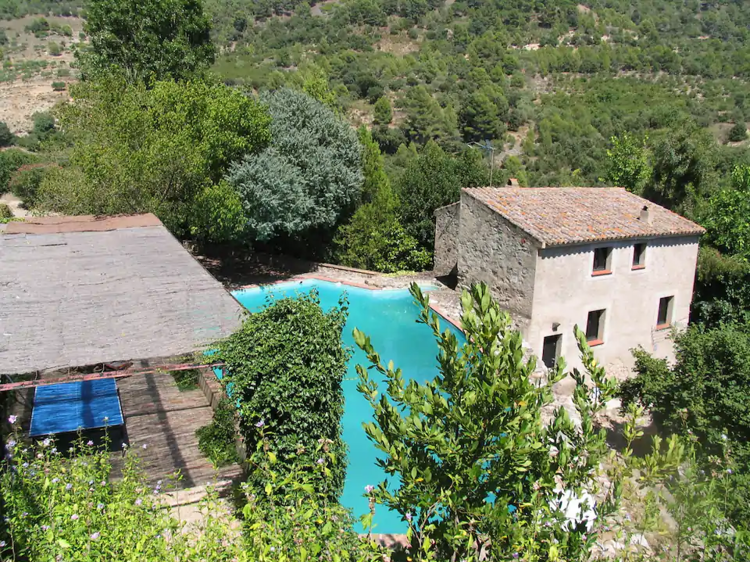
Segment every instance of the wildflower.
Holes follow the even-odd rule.
[[[12,450],[15,446],[17,443],[15,442],[17,441],[10,439],[6,445],[6,447],[8,450]]]
[[[22,465],[23,468],[27,468],[29,467],[29,463],[28,462],[24,462]]]
[[[136,506],[141,506],[142,504],[142,498],[141,500],[140,498],[136,500],[135,503]]]
[[[721,437],[722,439],[726,441],[727,440],[727,436],[726,434],[722,434]]]
[[[50,526],[48,525],[42,525],[41,528],[41,530],[45,532],[49,530],[50,528]]]
[[[365,487],[365,491],[366,493],[370,493],[374,490],[374,486],[372,485],[366,485]]]
[[[127,449],[128,445],[126,443],[122,443],[122,449]]]
[[[0,541],[0,548],[2,548],[6,547],[6,542],[4,541]]]
[[[100,487],[101,486],[103,487],[107,485],[106,481],[101,481],[100,483]]]
[[[514,559],[518,559],[519,555],[519,553],[518,552],[514,552],[512,555],[512,556]]]
[[[51,453],[56,454],[58,453],[56,452],[58,452],[56,447],[54,447],[51,449]]]
[[[56,477],[52,479],[52,483],[55,484],[57,484],[59,482],[59,478]]]
[[[44,447],[48,447],[51,443],[52,442],[50,438],[47,438],[43,440],[42,444]]]
[[[98,532],[96,532],[90,535],[91,540],[95,541],[99,539],[100,537],[100,533]]]
[[[148,444],[143,444],[142,447],[143,450],[146,450],[148,448]]]
[[[728,469],[726,470],[727,474],[731,474],[729,475],[733,474],[733,470],[732,469]]]
[[[97,505],[97,509],[101,510],[105,507],[103,503],[98,503]]]
[[[256,428],[261,428],[265,426],[264,420],[261,419],[260,421],[255,424]]]
[[[77,514],[73,514],[71,517],[71,520],[75,521],[79,519],[79,516]]]
[[[88,446],[93,446],[94,444],[92,440],[90,440],[85,444]]]
[[[407,513],[405,516],[406,520],[410,522],[411,522],[413,517],[411,513]]]
[[[65,488],[67,491],[71,490],[73,486],[71,485],[73,484],[70,483],[66,484]]]
[[[38,459],[43,459],[43,454],[41,453],[39,453],[36,455]]]
[[[324,462],[325,462],[323,458],[319,458],[316,462],[320,465],[324,464]]]
[[[13,415],[10,415],[8,419],[8,421],[11,425],[15,424],[17,420],[17,416]]]
[[[103,419],[103,420],[105,423],[109,421],[109,417],[106,417],[106,415]]]

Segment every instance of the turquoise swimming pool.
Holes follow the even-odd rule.
[[[355,368],[357,364],[368,364],[364,353],[355,346],[351,331],[356,327],[368,334],[384,363],[393,360],[395,366],[402,367],[405,379],[425,380],[434,376],[437,368],[437,345],[429,327],[416,323],[418,310],[408,290],[372,290],[323,281],[307,279],[300,281],[263,286],[232,292],[238,301],[250,311],[260,310],[265,304],[268,297],[274,298],[281,295],[293,296],[299,292],[308,292],[314,288],[318,290],[322,308],[328,309],[336,305],[342,292],[346,291],[350,303],[348,320],[343,336],[344,343],[354,349],[343,385],[345,408],[343,419],[343,436],[349,448],[347,474],[341,502],[358,516],[368,512],[368,502],[364,495],[364,488],[369,484],[375,485],[384,479],[384,473],[374,464],[378,451],[368,440],[362,426],[363,421],[372,421],[372,410],[368,403],[357,391],[357,374]],[[398,514],[379,506],[375,514],[376,533],[404,533],[407,527]],[[445,326],[454,330],[462,341],[463,335],[446,321]]]

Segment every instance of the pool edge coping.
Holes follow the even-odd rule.
[[[239,291],[292,282],[296,280],[315,280],[344,285],[374,291],[403,290],[409,287],[395,288],[375,287],[367,284],[346,280],[341,280],[317,274],[300,274],[288,278],[267,283],[258,283],[245,285],[238,287],[229,292]],[[465,333],[460,323],[449,316],[441,306],[429,302],[429,306],[431,310],[450,324],[462,333]]]

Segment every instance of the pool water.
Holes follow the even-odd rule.
[[[400,367],[406,380],[415,379],[421,382],[433,378],[437,370],[437,344],[429,326],[416,323],[419,310],[408,290],[371,290],[318,280],[304,280],[236,291],[232,293],[247,310],[258,311],[264,307],[268,297],[291,296],[317,288],[322,308],[326,310],[336,306],[342,293],[346,291],[349,302],[349,314],[343,335],[344,344],[355,351],[349,362],[343,386],[345,405],[343,420],[343,437],[348,446],[348,464],[344,489],[341,499],[342,505],[351,509],[356,518],[370,510],[363,488],[368,485],[376,485],[385,479],[385,473],[374,463],[379,452],[368,439],[362,427],[363,422],[372,420],[373,411],[366,399],[357,391],[358,376],[354,367],[358,364],[368,366],[366,355],[355,346],[352,333],[355,326],[369,336],[373,345],[385,365],[392,359],[395,367]],[[384,506],[376,506],[374,533],[405,533],[407,526],[398,513],[388,511]],[[463,335],[448,322],[443,320],[440,329],[450,328],[463,342]],[[378,377],[382,379],[377,372],[371,371],[373,378]]]

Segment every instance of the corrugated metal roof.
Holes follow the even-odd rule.
[[[53,368],[84,366],[123,360],[167,357],[199,350],[219,338],[227,336],[240,325],[242,308],[217,280],[206,271],[157,220],[158,226],[137,226],[143,223],[152,225],[153,219],[146,217],[115,224],[113,230],[81,231],[63,225],[82,222],[78,219],[57,222],[57,232],[36,234],[0,232],[0,373],[15,374]]]
[[[462,191],[480,201],[546,246],[551,246],[619,239],[690,235],[699,235],[706,232],[701,226],[665,208],[620,188],[587,188],[583,187],[561,188],[550,187],[536,188],[520,188],[516,187],[486,188],[466,188]],[[648,207],[648,220],[643,220],[640,215],[644,207]]]

